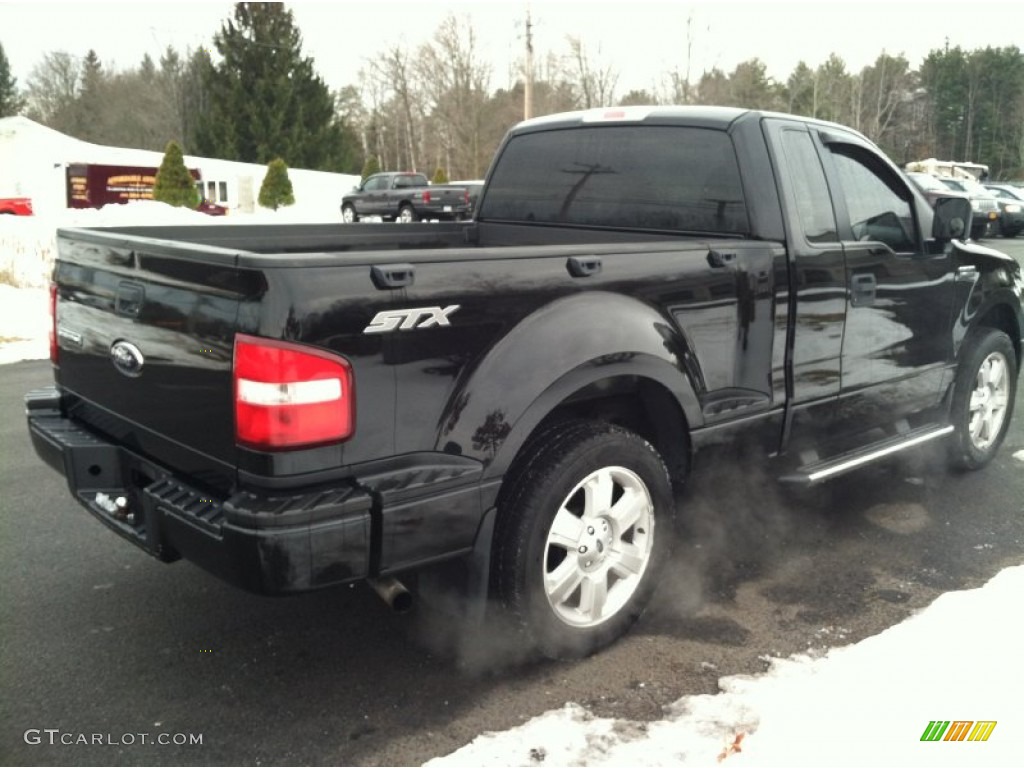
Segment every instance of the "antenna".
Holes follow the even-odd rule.
[[[532,21],[529,3],[527,3],[526,14],[526,33],[525,37],[526,43],[525,75],[524,92],[524,120],[531,119],[533,112],[533,77],[534,73],[533,60],[533,54]]]

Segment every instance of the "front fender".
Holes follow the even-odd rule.
[[[575,392],[600,380],[626,376],[655,380],[674,396],[691,427],[702,426],[703,420],[694,385],[687,371],[695,359],[683,336],[671,322],[652,307],[636,299],[606,292],[589,292],[559,299],[528,316],[491,348],[456,387],[444,411],[438,430],[437,449],[478,459],[486,465],[485,477],[500,476],[533,430],[551,411]]]
[[[971,328],[979,324],[990,324],[989,318],[998,316],[1003,319],[995,324],[1003,328],[1011,337],[1020,354],[1020,343],[1024,328],[1024,277],[1020,266],[1014,259],[999,251],[972,243],[959,243],[956,250],[957,280],[961,286],[957,298],[957,313],[953,339],[955,355],[959,358],[961,345]]]

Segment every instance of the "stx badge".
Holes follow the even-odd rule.
[[[404,331],[434,327],[451,326],[449,316],[459,309],[461,305],[451,305],[446,307],[430,307],[383,311],[376,314],[369,324],[364,330],[363,334],[381,333],[399,330]]]

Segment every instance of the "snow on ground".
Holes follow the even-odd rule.
[[[1018,460],[1023,461],[1024,461],[1024,449],[1013,454],[1013,457]]]
[[[15,288],[9,285],[0,284],[0,364],[24,360],[49,359],[48,334],[49,330],[48,291],[43,288]]]
[[[594,717],[578,705],[568,704],[506,732],[484,734],[454,753],[425,763],[431,768],[514,766],[654,766],[813,767],[865,766],[1006,768],[1024,766],[1024,665],[1020,650],[1020,609],[1024,602],[1024,565],[1004,570],[981,588],[944,594],[918,614],[876,636],[816,658],[804,656],[769,660],[765,675],[722,677],[719,694],[684,697],[667,709],[665,719],[648,724]],[[921,741],[932,720],[996,721],[988,741]]]

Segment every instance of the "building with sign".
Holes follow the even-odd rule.
[[[92,207],[151,196],[152,173],[162,162],[163,152],[98,145],[76,139],[20,116],[0,118],[0,198],[27,198],[37,215],[70,207]],[[267,168],[263,165],[185,155],[184,162],[200,185],[205,201],[226,207],[231,213],[248,213],[256,210],[256,198]],[[288,169],[297,202],[326,221],[339,219],[340,197],[359,182],[359,176],[300,169]],[[105,191],[86,190],[86,184],[92,180],[88,168],[108,168],[100,185]]]

